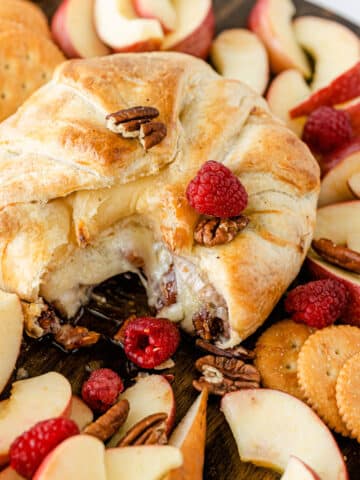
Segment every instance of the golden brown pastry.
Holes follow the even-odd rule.
[[[221,78],[203,61],[178,53],[149,53],[145,54],[122,54],[93,59],[68,61],[58,68],[52,81],[34,94],[17,112],[0,126],[0,288],[19,294],[22,299],[39,304],[42,298],[70,318],[86,302],[93,286],[114,275],[126,271],[141,272],[148,292],[149,303],[157,308],[158,314],[180,322],[186,330],[193,331],[193,322],[208,328],[214,341],[223,346],[234,345],[247,337],[261,325],[299,270],[312,238],[319,185],[319,168],[305,144],[270,115],[265,101],[241,83]],[[250,222],[231,243],[210,247],[194,244],[194,230],[200,216],[187,204],[185,188],[203,163],[210,159],[225,163],[241,180],[249,193],[249,203],[245,213]],[[161,112],[158,120],[167,126],[167,135],[159,144],[146,151],[137,139],[126,138],[107,129],[106,115],[133,106],[154,106]]]
[[[34,32],[50,39],[51,35],[46,16],[38,6],[27,0],[0,0],[0,19],[15,22],[29,28]]]

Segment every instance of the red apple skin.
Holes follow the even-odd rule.
[[[61,4],[53,17],[51,24],[51,30],[53,38],[55,42],[61,49],[68,58],[81,58],[81,56],[76,50],[73,45],[67,32],[66,23],[66,17],[69,0],[64,0]]]
[[[215,16],[212,6],[203,22],[188,36],[178,43],[169,47],[168,50],[180,52],[192,55],[204,59],[208,57],[215,32]]]
[[[314,259],[307,257],[306,266],[311,275],[315,280],[322,279],[326,279],[330,278],[339,281],[345,285],[348,291],[349,297],[348,305],[341,319],[341,323],[352,325],[360,327],[360,282],[359,285],[338,277],[328,270],[322,266],[320,262],[318,262]]]
[[[161,41],[158,39],[149,39],[143,42],[138,42],[123,48],[115,48],[114,47],[113,52],[118,53],[139,53],[144,52],[155,51],[159,50],[161,45]]]
[[[322,173],[322,176],[324,176],[331,170],[352,154],[360,150],[360,136],[358,136],[353,138],[350,142],[328,154],[323,156],[320,160],[320,164]]]

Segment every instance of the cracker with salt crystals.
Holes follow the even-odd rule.
[[[0,20],[0,121],[4,119],[16,111],[19,106],[36,90],[51,79],[54,69],[65,60],[63,55],[53,42],[18,24],[10,21]]]
[[[358,353],[346,361],[339,374],[336,385],[336,399],[338,408],[341,416],[352,437],[357,439],[360,443],[360,353]]]
[[[46,16],[39,7],[29,1],[21,0],[0,0],[0,20],[12,21],[29,28],[33,31],[50,39],[51,35]]]
[[[342,419],[338,410],[336,399],[336,383],[340,370],[348,359],[360,351],[360,328],[346,325],[338,325],[325,328],[316,332],[308,338],[301,349],[298,359],[298,379],[301,388],[307,401],[327,424],[331,428],[345,436],[350,436],[350,432]]]
[[[260,373],[263,386],[288,393],[298,398],[303,399],[304,397],[298,384],[297,375],[297,360],[301,347],[314,330],[303,324],[296,323],[291,320],[283,320],[273,325],[264,332],[259,338],[256,345],[255,352],[256,356],[254,362]]]

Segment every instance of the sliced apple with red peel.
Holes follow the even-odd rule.
[[[166,480],[203,480],[203,474],[204,459],[206,439],[206,417],[208,393],[205,388],[190,408],[185,416],[181,421],[172,434],[169,440],[169,444],[179,448],[183,455],[183,465],[178,469],[170,472]]]
[[[119,400],[124,399],[128,400],[130,407],[129,414],[126,421],[115,435],[111,439],[109,443],[109,447],[115,447],[128,430],[138,422],[149,415],[162,412],[167,413],[168,417],[166,421],[167,429],[168,433],[173,426],[175,415],[175,397],[170,383],[161,375],[150,375],[141,378],[131,387],[127,389],[119,396]]]
[[[298,70],[290,69],[292,70],[287,70],[277,75],[270,85],[266,97],[272,113],[285,122],[288,128],[289,128],[300,137],[301,137],[304,125],[306,121],[306,118],[292,119],[290,118],[289,111],[292,107],[310,95],[311,91],[308,85],[301,74]]]
[[[332,81],[328,86],[316,91],[308,98],[293,108],[290,112],[291,118],[295,118],[309,114],[321,106],[331,106],[341,104],[360,96],[360,60],[351,68]]]
[[[71,405],[70,418],[78,425],[80,432],[88,425],[93,421],[94,417],[92,410],[86,405],[84,401],[77,396],[73,395],[72,398]]]
[[[61,416],[69,416],[71,405],[71,387],[69,381],[61,374],[54,372],[49,373],[36,377],[16,382],[12,385],[11,396],[9,399],[0,402],[0,466],[7,462],[9,449],[12,442],[21,434],[32,427],[40,421]]]
[[[215,29],[215,19],[211,0],[174,0],[173,4],[175,8],[177,19],[177,27],[175,31],[167,35],[164,40],[162,45],[162,49],[176,51],[193,55],[205,59],[209,53]]]
[[[46,456],[34,475],[33,480],[65,480],[69,479],[84,480],[109,480],[106,474],[105,465],[105,449],[103,443],[96,438],[88,435],[77,435],[67,439],[60,444]]]
[[[295,13],[295,7],[291,0],[258,0],[250,13],[249,22],[249,28],[262,40],[268,51],[270,59],[271,68],[274,73],[278,73],[288,69],[297,69],[306,77],[310,77],[311,71],[310,66],[305,54],[297,43],[292,23],[292,18]]]
[[[360,137],[343,147],[337,150],[322,159],[322,170],[324,174],[322,181],[319,202],[319,206],[346,201],[354,198],[353,194],[349,187],[348,180],[355,174],[360,173]]]
[[[239,80],[251,87],[260,94],[264,92],[268,83],[269,77],[269,68],[267,52],[263,44],[255,34],[246,29],[230,29],[224,31],[218,35],[212,44],[211,51],[211,60],[217,71],[224,77]]]
[[[133,0],[134,7],[136,12],[139,17],[145,18],[158,19],[165,33],[169,33],[175,30],[177,25],[177,18],[175,8],[170,0]]]
[[[52,20],[51,27],[53,38],[68,58],[83,58],[99,56],[103,56],[110,53],[110,49],[100,40],[95,29],[94,22],[94,0],[63,0],[61,4],[58,8]]]
[[[0,351],[1,355],[0,370],[0,394],[9,380],[16,364],[16,361],[20,352],[23,329],[23,315],[20,301],[17,295],[4,292],[0,290]]]
[[[178,448],[171,446],[163,446],[158,445],[154,446],[136,446],[106,449],[105,458],[107,476],[107,480],[156,480],[164,479],[171,470],[181,466],[183,461],[181,452]]]
[[[320,478],[328,480],[347,480],[348,476],[343,457],[330,431],[310,407],[296,398],[279,391],[267,389],[249,389],[227,394],[222,399],[221,408],[236,440],[240,456],[242,460],[271,468],[281,472],[285,470],[291,455],[296,456],[312,468]]]
[[[311,16],[303,16],[295,19],[293,23],[296,37],[300,45],[314,58],[315,70],[311,86],[312,90],[317,90],[326,86],[336,78],[356,64],[360,59],[360,42],[358,36],[348,28],[334,21],[323,18]]]
[[[102,41],[116,52],[136,52],[156,50],[160,48],[164,35],[159,21],[155,19],[150,19],[138,18],[132,4],[132,0],[95,0],[95,26],[99,36]]]
[[[354,200],[325,206],[318,209],[316,227],[314,235],[314,239],[326,238],[332,240],[335,244],[346,245],[353,250],[360,251],[360,223],[358,220],[360,217],[360,200]],[[349,299],[348,306],[343,316],[342,321],[349,324],[360,326],[360,275],[351,272],[331,264],[323,259],[311,249],[308,253],[306,265],[311,275],[314,279],[320,279],[331,278],[341,282],[346,286],[349,294]]]
[[[281,480],[321,480],[319,476],[308,466],[301,460],[295,456],[291,456],[288,464],[284,473],[281,478]]]
[[[0,480],[25,480],[24,477],[22,477],[14,470],[10,467],[7,467],[7,468],[1,471],[0,474]]]

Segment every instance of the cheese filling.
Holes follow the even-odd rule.
[[[204,306],[211,305],[216,317],[222,320],[225,326],[228,322],[228,313],[224,299],[217,293],[213,286],[201,276],[195,264],[184,258],[172,254],[163,243],[155,242],[150,228],[139,224],[123,222],[106,231],[91,244],[84,248],[72,248],[61,262],[57,262],[56,267],[50,268],[43,278],[40,294],[45,300],[56,307],[60,312],[69,318],[73,317],[82,305],[88,302],[92,289],[100,283],[116,275],[127,272],[138,273],[147,291],[149,305],[157,308],[159,316],[166,317],[175,322],[181,322],[182,327],[189,332],[194,331],[192,319]],[[172,292],[164,299],[164,295],[170,288]]]

